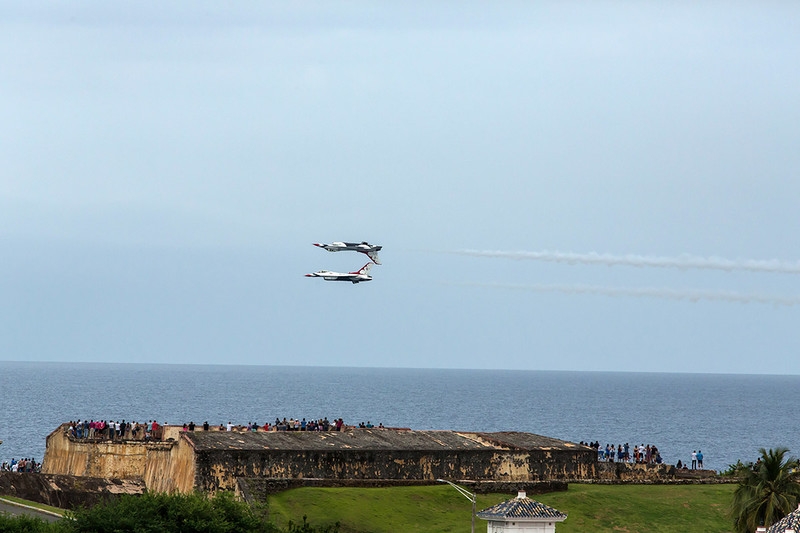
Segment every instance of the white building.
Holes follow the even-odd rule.
[[[563,522],[568,516],[559,511],[534,500],[527,498],[525,492],[519,492],[517,497],[476,513],[478,517],[487,521],[487,533],[555,533],[556,522]]]

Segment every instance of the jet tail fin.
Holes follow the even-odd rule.
[[[372,265],[371,261],[370,263],[365,264],[362,268],[355,272],[351,272],[351,274],[368,275]]]
[[[376,251],[370,251],[372,252],[367,252],[366,254],[374,263],[379,265],[381,264],[378,256],[378,252]]]

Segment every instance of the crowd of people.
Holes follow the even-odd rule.
[[[283,419],[276,418],[274,423],[266,422],[263,426],[255,422],[250,422],[246,425],[236,425],[229,421],[227,425],[221,423],[216,429],[220,431],[336,431],[341,431],[353,426],[347,426],[341,417],[330,422],[327,417],[309,420],[283,417]],[[183,431],[193,431],[200,430],[194,422],[183,423]],[[361,422],[355,427],[362,428],[374,428],[375,426],[368,421],[367,423]],[[201,430],[206,431],[213,430],[207,421],[201,425]],[[384,427],[382,423],[376,427],[382,430]]]
[[[593,448],[597,451],[599,461],[610,462],[622,462],[644,464],[661,464],[663,460],[658,449],[655,445],[645,444],[630,446],[628,443],[615,445],[607,443],[604,448],[598,441],[588,443],[582,442],[580,444]]]
[[[162,440],[166,423],[160,424],[155,420],[140,423],[136,421],[127,422],[123,419],[119,421],[84,419],[68,422],[65,431],[71,438],[96,441],[107,440],[115,441],[136,440],[148,442]],[[289,418],[282,419],[276,418],[274,423],[267,422],[263,426],[250,421],[247,425],[234,424],[230,422],[213,427],[206,421],[199,427],[193,422],[183,424],[184,431],[298,431],[341,431],[347,428],[376,428],[370,421],[361,422],[356,426],[347,426],[341,417],[330,422],[327,417],[312,420]],[[10,462],[4,461],[0,467],[1,471],[22,472],[41,472],[41,464],[28,457],[18,461],[12,458]],[[377,428],[384,429],[382,422]]]
[[[92,420],[69,421],[67,429],[68,435],[77,439],[100,440],[160,440],[162,428],[155,420],[150,420],[146,423],[120,421]]]
[[[345,426],[342,418],[338,418],[332,422],[326,417],[322,419],[307,421],[304,417],[303,419],[285,418],[282,419],[276,418],[274,423],[267,422],[262,425],[256,422],[250,422],[246,425],[233,424],[230,420],[227,424],[220,423],[216,429],[220,431],[248,431],[252,432],[263,431],[341,431]],[[196,431],[198,429],[194,422],[183,423],[183,431]],[[202,431],[209,431],[213,429],[206,420],[201,427]]]
[[[161,440],[163,436],[163,429],[167,422],[160,424],[153,419],[145,423],[120,421],[94,420],[85,420],[71,421],[67,424],[67,433],[71,438],[90,440],[140,440],[144,441]],[[326,417],[312,420],[289,418],[275,418],[274,423],[267,422],[262,425],[249,421],[247,425],[233,424],[230,420],[227,424],[221,423],[217,426],[211,426],[207,420],[199,426],[193,422],[183,424],[183,431],[317,431],[341,431],[347,427],[368,428],[376,427],[370,422],[361,422],[356,426],[347,426],[341,417],[331,421]],[[381,422],[376,428],[383,430],[384,426]]]
[[[0,471],[15,472],[41,472],[41,463],[37,463],[33,458],[24,458],[17,462],[13,457],[10,462],[3,462],[0,466]]]
[[[703,460],[703,455],[701,450],[694,450],[691,455],[691,470],[704,469]],[[688,462],[683,464],[681,460],[679,460],[676,465],[677,468],[682,469],[689,469]]]

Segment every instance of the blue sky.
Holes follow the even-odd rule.
[[[548,261],[508,256],[519,252],[730,261],[772,261],[794,268],[800,258],[797,203],[800,196],[800,32],[800,5],[787,2],[740,3],[518,2],[365,3],[335,2],[170,3],[147,6],[132,2],[0,2],[0,240],[4,251],[0,271],[0,359],[17,360],[766,373],[800,373],[800,273]],[[303,277],[318,269],[353,271],[365,263],[362,255],[317,250],[310,243],[365,239],[385,246],[371,283],[353,285]],[[465,250],[509,252],[503,258],[447,253]]]

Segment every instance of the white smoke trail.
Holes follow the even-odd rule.
[[[495,288],[510,290],[521,290],[545,293],[589,294],[616,297],[658,298],[691,302],[708,301],[732,302],[745,304],[749,303],[768,304],[786,306],[800,305],[800,296],[785,297],[773,295],[754,293],[740,293],[728,291],[696,290],[682,290],[649,287],[637,288],[595,286],[576,284],[575,285],[545,284],[522,285],[489,283],[467,283],[455,285],[465,286]]]
[[[591,253],[580,253],[553,251],[530,252],[524,251],[486,251],[465,249],[446,252],[453,254],[477,257],[504,258],[518,260],[529,260],[573,264],[582,264],[616,266],[650,267],[688,269],[707,269],[729,271],[743,271],[800,274],[800,262],[791,262],[776,260],[764,260],[748,259],[734,260],[716,257],[702,257],[687,255],[672,257],[651,256],[630,254],[622,255]]]

